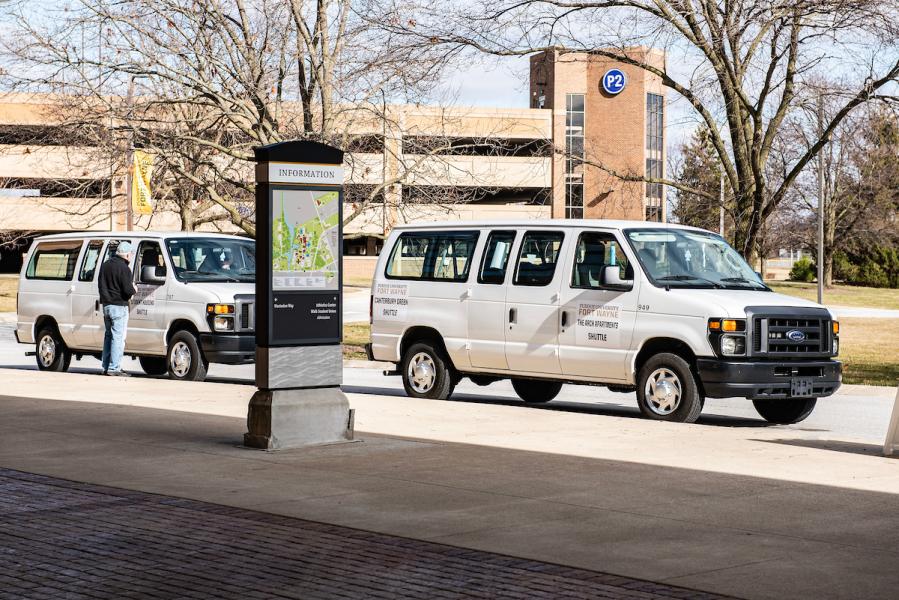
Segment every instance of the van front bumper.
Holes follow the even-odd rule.
[[[209,362],[227,364],[251,364],[255,362],[255,353],[256,349],[255,334],[222,334],[200,333],[200,345],[204,355]]]
[[[733,361],[699,358],[697,362],[697,370],[705,396],[713,398],[740,397],[751,399],[783,399],[791,397],[791,387],[794,379],[805,379],[811,381],[812,397],[825,397],[834,394],[841,385],[841,362],[833,360],[807,361],[796,362],[786,361]]]

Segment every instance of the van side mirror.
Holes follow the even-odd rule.
[[[623,291],[630,291],[633,287],[633,279],[622,279],[620,276],[620,267],[616,265],[609,265],[602,268],[602,286],[608,289]]]
[[[166,283],[166,275],[164,271],[161,275],[157,271],[158,267],[150,265],[141,267],[140,282],[144,284],[157,285],[162,285]]]

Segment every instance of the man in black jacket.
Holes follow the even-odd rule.
[[[129,309],[129,301],[136,291],[132,282],[132,274],[129,264],[132,258],[132,245],[124,240],[118,245],[115,256],[105,262],[101,267],[98,280],[100,301],[103,307],[105,333],[102,356],[103,375],[118,376],[130,376],[120,368],[124,351]]]

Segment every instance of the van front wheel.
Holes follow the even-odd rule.
[[[191,332],[182,330],[175,333],[170,340],[166,359],[169,376],[173,379],[185,381],[201,381],[205,379],[208,367],[208,363],[202,353],[197,339]]]
[[[667,353],[653,355],[639,370],[636,394],[640,410],[644,416],[656,420],[692,423],[698,419],[703,407],[703,399],[700,394],[693,374],[688,363],[678,355]]]
[[[62,372],[67,371],[71,363],[72,355],[59,334],[55,329],[45,328],[38,333],[36,344],[36,357],[37,365],[39,370]]]
[[[415,343],[404,354],[402,365],[402,375],[405,391],[410,397],[444,400],[450,397],[455,386],[453,375],[448,365],[448,361],[441,352],[428,343]]]
[[[774,424],[792,424],[800,422],[806,419],[811,413],[816,406],[817,398],[788,398],[789,399],[754,400],[753,403],[758,413],[768,422]]]
[[[526,403],[545,403],[551,401],[557,396],[561,389],[563,383],[552,381],[531,380],[523,379],[512,379],[511,381],[513,388],[518,396]]]

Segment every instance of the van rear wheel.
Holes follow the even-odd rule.
[[[36,341],[36,361],[39,370],[61,372],[67,371],[71,363],[72,355],[59,334],[55,328],[43,328],[38,334]]]
[[[146,374],[152,376],[161,376],[167,374],[167,362],[165,357],[147,356],[143,356],[138,358],[141,367]]]
[[[660,353],[649,358],[639,370],[636,393],[639,407],[644,416],[656,420],[692,423],[698,419],[703,407],[703,399],[699,392],[697,384],[689,364],[680,356],[669,353]]]
[[[450,368],[448,359],[444,357],[442,352],[428,343],[415,343],[405,352],[402,363],[402,378],[406,393],[411,397],[444,400],[450,397],[454,389],[456,381]]]
[[[513,388],[518,396],[525,402],[530,403],[545,403],[551,401],[557,396],[561,389],[563,383],[552,381],[533,380],[523,379],[512,379],[511,381]]]
[[[768,422],[774,424],[792,424],[800,422],[806,419],[814,409],[817,402],[817,398],[789,398],[787,399],[759,400],[753,400],[753,403],[758,413]]]
[[[208,363],[203,355],[196,337],[191,332],[182,330],[175,333],[170,340],[166,360],[169,377],[173,379],[185,381],[203,381],[207,375]]]

